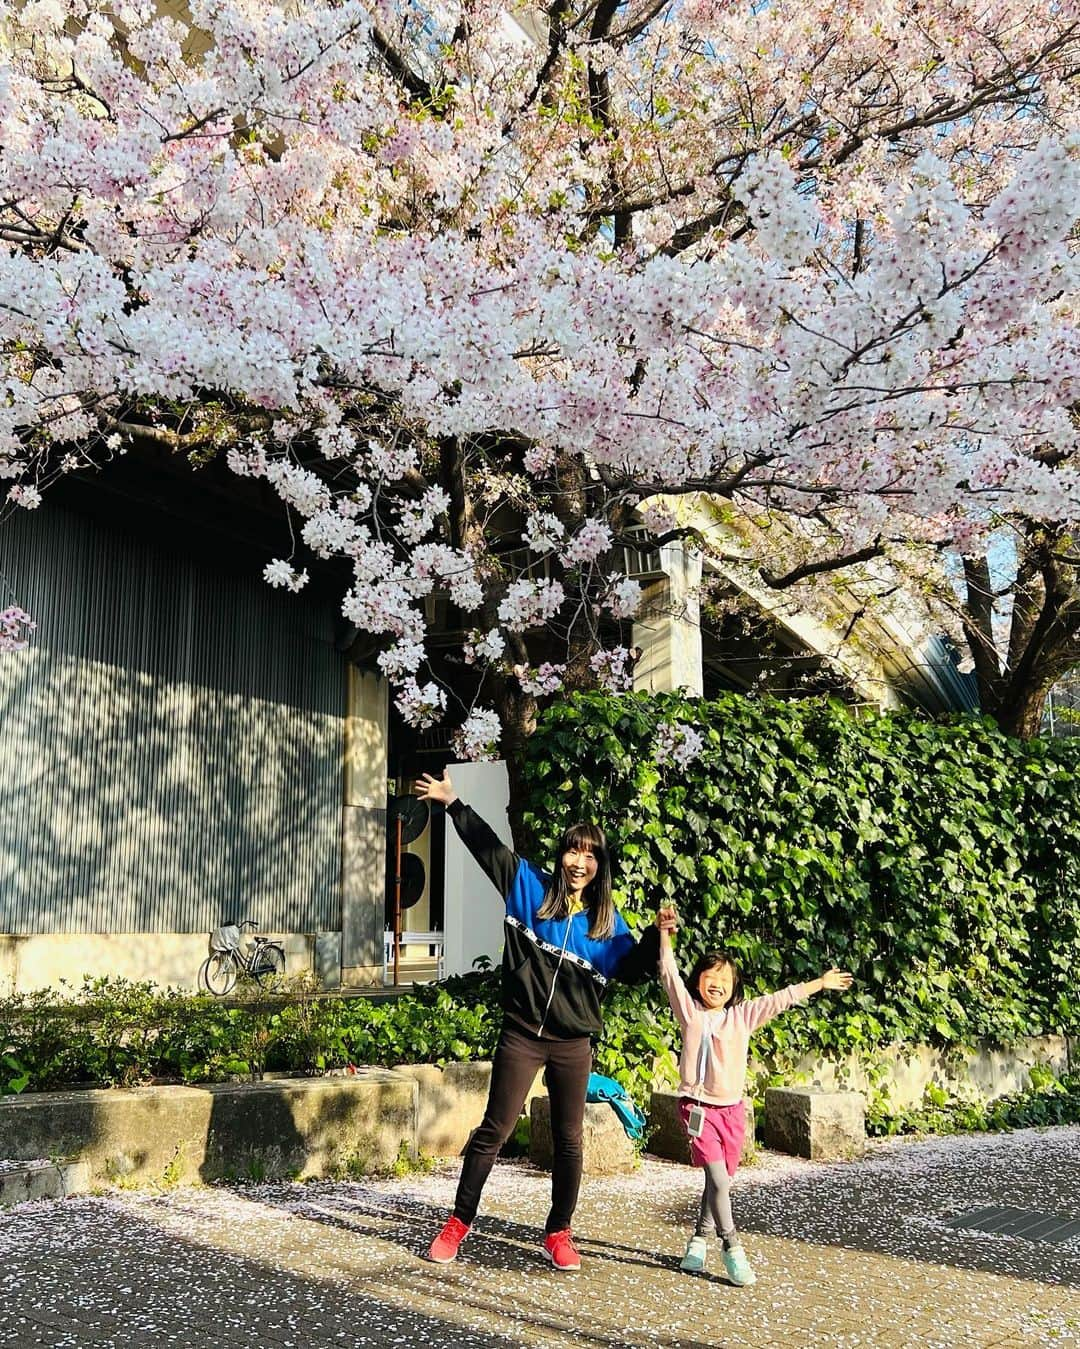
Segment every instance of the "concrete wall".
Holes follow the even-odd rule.
[[[932,1083],[946,1089],[952,1095],[991,1100],[1028,1089],[1030,1082],[1029,1068],[1038,1063],[1060,1075],[1080,1065],[1080,1045],[1061,1036],[1030,1037],[1007,1049],[985,1047],[953,1053],[923,1045],[894,1045],[874,1054],[885,1067],[884,1080],[875,1082],[878,1088],[887,1090],[891,1104],[896,1109],[909,1109],[922,1103],[927,1086]],[[834,1063],[805,1058],[797,1068],[805,1084],[826,1091],[846,1090],[869,1093],[874,1089],[857,1057]]]
[[[446,974],[468,973],[476,956],[487,955],[496,965],[502,957],[504,905],[492,884],[461,842],[452,823],[448,820],[446,828],[444,918]],[[450,764],[449,772],[459,796],[477,811],[508,846],[513,846],[507,816],[509,788],[505,762],[473,763]]]
[[[355,1076],[192,1087],[175,1086],[33,1094],[0,1099],[0,1158],[22,1161],[61,1157],[87,1165],[93,1183],[168,1184],[234,1178],[359,1174],[391,1167],[404,1145],[405,1155],[459,1156],[484,1112],[490,1080],[489,1062],[405,1066],[392,1070],[362,1067]],[[1028,1067],[1039,1061],[1064,1072],[1070,1047],[1062,1040],[1049,1037],[1025,1043],[1011,1057],[992,1050],[972,1056],[971,1073],[952,1084],[990,1097],[1028,1086]],[[673,1093],[654,1092],[650,1104],[650,1151],[677,1160],[687,1160]],[[928,1078],[950,1085],[941,1063],[919,1048],[898,1065],[896,1105],[916,1105]],[[859,1089],[856,1079],[839,1081],[821,1068],[808,1074],[823,1089]],[[546,1093],[538,1076],[525,1103]],[[1080,1045],[1070,1046],[1075,1065]]]
[[[311,1177],[385,1170],[397,1160],[403,1144],[407,1156],[459,1156],[484,1113],[492,1071],[489,1061],[446,1065],[406,1065],[394,1070],[364,1067],[356,1075],[192,1087],[172,1086],[30,1094],[0,1099],[0,1158],[23,1162],[44,1158],[70,1158],[87,1167],[90,1184],[196,1183],[222,1178]],[[525,1103],[547,1094],[538,1075]]]
[[[199,968],[208,953],[208,932],[191,933],[140,933],[0,934],[0,995],[46,988],[78,987],[84,977],[122,977],[133,981],[150,980],[160,985],[195,990]],[[340,943],[340,933],[300,934],[266,934],[285,945],[287,976],[314,970],[326,983],[325,954],[331,953],[330,983],[337,985],[340,966],[332,958]]]
[[[415,1158],[418,1087],[407,1076],[387,1070],[363,1067],[354,1078],[285,1079],[255,1084],[220,1084],[204,1087],[171,1086],[40,1094],[0,1099],[0,1157],[22,1160],[53,1157],[74,1159],[88,1165],[92,1182],[142,1184],[194,1183],[224,1178],[311,1177],[386,1169],[395,1163],[404,1140],[406,1152]]]

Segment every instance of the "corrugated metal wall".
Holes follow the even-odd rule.
[[[0,788],[0,932],[198,932],[235,915],[256,917],[265,929],[296,932],[340,929],[342,770],[346,680],[343,658],[333,648],[333,606],[271,591],[258,577],[259,558],[240,549],[235,569],[193,561],[187,554],[51,506],[47,501],[31,515],[20,512],[0,526],[0,573],[40,625],[30,651],[0,657],[0,735],[6,757]]]

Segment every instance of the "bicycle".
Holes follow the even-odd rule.
[[[199,985],[214,996],[225,996],[234,988],[240,973],[252,978],[261,985],[272,982],[283,975],[285,970],[285,953],[281,944],[254,934],[258,924],[251,919],[218,927],[210,935],[210,953],[199,969]],[[245,928],[253,929],[253,936],[246,950],[242,949],[242,933]]]

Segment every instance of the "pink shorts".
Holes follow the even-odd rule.
[[[691,1162],[697,1166],[704,1166],[717,1161],[724,1161],[729,1176],[734,1176],[741,1158],[746,1129],[746,1113],[743,1101],[728,1105],[701,1104],[705,1114],[704,1130],[699,1137],[689,1137]],[[679,1113],[685,1130],[690,1109],[698,1103],[682,1096],[679,1100]]]

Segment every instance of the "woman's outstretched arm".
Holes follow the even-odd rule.
[[[443,804],[460,837],[474,858],[491,880],[504,900],[508,897],[521,862],[520,858],[498,838],[493,829],[471,808],[458,797],[447,770],[443,771],[441,779],[425,773],[415,783],[418,798]]]

